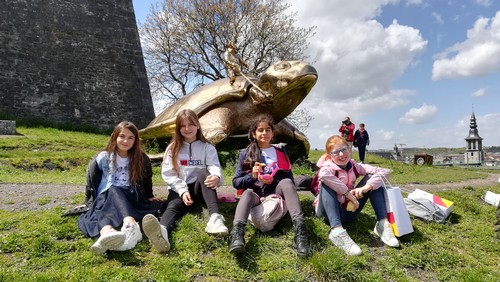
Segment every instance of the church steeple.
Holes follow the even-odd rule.
[[[476,120],[474,112],[472,112],[470,123],[469,127],[470,127],[469,131],[469,135],[466,139],[466,140],[471,139],[478,139],[482,140],[483,139],[479,136],[477,126]]]
[[[478,132],[476,120],[474,112],[472,112],[469,128],[469,135],[465,138],[466,142],[465,163],[468,164],[479,164],[479,165],[483,162],[484,158],[484,153],[482,150],[482,142],[483,138],[480,137]]]

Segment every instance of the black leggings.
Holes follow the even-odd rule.
[[[188,184],[188,189],[193,201],[193,205],[189,206],[186,206],[183,201],[181,195],[171,190],[169,192],[167,199],[167,207],[160,220],[160,223],[166,227],[169,233],[175,226],[175,222],[179,220],[197,204],[200,203],[205,203],[208,209],[210,215],[214,213],[219,213],[217,194],[215,189],[207,188],[204,183],[205,179],[210,175],[209,170],[203,169],[198,174],[197,180],[193,183]]]

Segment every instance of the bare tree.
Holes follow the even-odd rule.
[[[300,131],[305,134],[306,133],[313,118],[309,113],[310,112],[306,109],[296,109],[285,118],[290,122],[290,123]]]
[[[286,13],[290,6],[281,0],[164,0],[161,5],[151,8],[146,20],[141,26],[140,31],[150,84],[154,99],[165,99],[171,103],[185,95],[197,87],[227,76],[225,69],[224,54],[227,45],[231,42],[235,43],[238,49],[238,53],[248,65],[248,69],[243,69],[244,73],[259,74],[276,61],[306,59],[303,54],[308,46],[307,39],[313,35],[315,27],[304,28],[294,27],[296,12]]]

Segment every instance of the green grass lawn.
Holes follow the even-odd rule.
[[[83,237],[77,226],[77,217],[61,217],[63,210],[59,208],[42,211],[9,212],[0,210],[0,281],[497,281],[500,276],[500,245],[495,207],[484,204],[480,198],[488,190],[500,194],[500,183],[490,187],[465,187],[460,189],[437,192],[439,196],[453,201],[456,205],[446,224],[430,223],[412,219],[415,232],[401,237],[401,248],[395,249],[384,246],[372,231],[376,220],[369,203],[356,223],[345,226],[351,236],[360,246],[364,254],[359,257],[348,257],[327,239],[329,227],[321,220],[313,216],[310,197],[301,197],[313,253],[309,258],[301,258],[295,255],[291,247],[294,233],[291,221],[288,216],[270,233],[261,233],[248,225],[246,234],[247,253],[238,257],[228,253],[228,237],[215,237],[204,233],[207,217],[204,213],[186,215],[171,236],[172,250],[166,254],[158,254],[145,237],[134,250],[123,252],[111,252],[105,257],[95,256],[89,249],[95,240]],[[0,138],[0,182],[31,183],[63,183],[84,184],[85,167],[93,154],[105,146],[108,137],[104,135],[70,132],[48,128],[17,128],[22,137]],[[476,169],[422,167],[391,162],[369,154],[366,159],[369,163],[393,169],[391,182],[400,186],[410,182],[437,183],[484,177],[484,173]],[[236,204],[221,204],[221,212],[230,228]],[[228,166],[225,170],[226,184],[230,180],[235,167]],[[159,172],[159,167],[155,167],[155,184],[163,185]],[[315,162],[322,152],[311,152],[310,160]],[[300,166],[296,173],[314,173]],[[77,197],[81,203],[84,196],[82,192]]]

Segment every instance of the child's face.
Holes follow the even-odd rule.
[[[260,148],[265,148],[269,147],[270,144],[273,137],[273,132],[271,126],[267,123],[269,122],[260,122],[254,133],[254,137],[258,144]]]
[[[133,146],[135,142],[135,136],[129,129],[123,128],[119,134],[117,138],[117,143],[118,153],[127,154],[128,150],[130,150]]]
[[[344,166],[350,161],[351,155],[351,151],[350,147],[345,145],[346,144],[340,143],[342,144],[335,144],[332,149],[329,153],[334,163],[340,166]]]
[[[184,119],[181,123],[181,125],[180,132],[185,142],[191,143],[193,142],[197,139],[196,137],[198,126],[192,122],[188,119]]]

